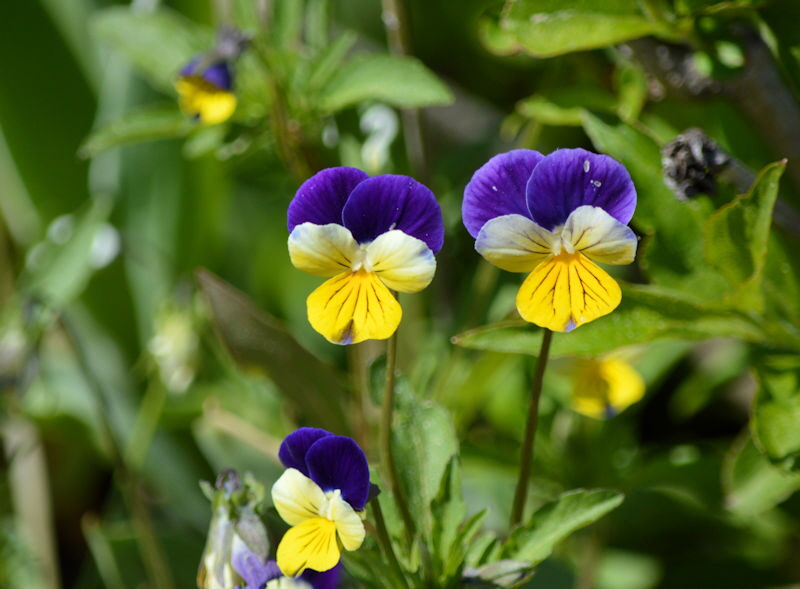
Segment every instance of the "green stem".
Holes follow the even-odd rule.
[[[395,376],[397,353],[397,332],[395,332],[387,343],[385,388],[382,402],[379,441],[381,460],[384,468],[389,490],[395,500],[406,528],[409,538],[413,537],[416,531],[416,527],[400,482],[392,451],[392,432],[395,385]]]
[[[552,331],[544,327],[542,342],[531,388],[531,395],[527,421],[522,445],[519,475],[510,520],[511,528],[521,523],[525,507],[531,474],[534,451],[534,442],[538,424],[539,402],[542,390],[544,372],[548,358],[552,336]]]
[[[389,562],[390,567],[397,577],[399,586],[408,589],[408,585],[406,581],[405,576],[395,553],[386,525],[379,499],[376,497],[371,503],[370,507],[374,515],[377,539],[382,551]]]

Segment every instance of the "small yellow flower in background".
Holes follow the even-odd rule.
[[[248,44],[248,39],[242,32],[229,28],[222,28],[216,46],[207,53],[193,59],[181,69],[175,84],[181,110],[203,124],[217,124],[223,122],[232,116],[237,106],[237,99],[234,93],[234,82],[233,63]]]
[[[622,359],[611,357],[580,359],[575,371],[571,400],[571,408],[581,414],[598,419],[613,417],[643,397],[645,390],[645,383],[640,374],[628,363]]]

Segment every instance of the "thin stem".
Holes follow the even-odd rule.
[[[511,528],[521,523],[526,503],[529,482],[531,475],[535,437],[538,425],[539,402],[542,390],[544,372],[548,358],[552,336],[552,331],[545,328],[531,388],[531,395],[527,421],[522,445],[519,475],[511,515],[510,522]]]
[[[382,402],[379,441],[381,460],[384,468],[389,490],[396,502],[407,531],[408,537],[413,537],[417,530],[410,512],[407,501],[400,483],[392,451],[392,432],[395,385],[395,376],[397,353],[397,331],[388,339],[386,359],[386,375],[384,393]]]
[[[378,498],[376,497],[371,503],[371,509],[374,515],[377,540],[385,557],[386,557],[401,586],[407,589],[408,585],[406,581],[405,576],[395,553],[393,547]]]

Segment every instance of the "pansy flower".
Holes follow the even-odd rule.
[[[225,60],[208,64],[204,58],[195,58],[182,68],[175,83],[175,87],[179,97],[179,106],[183,112],[204,124],[216,124],[227,120],[235,111],[237,99],[233,91],[233,77],[230,65]]]
[[[217,42],[213,48],[205,54],[194,58],[181,69],[175,83],[175,87],[179,97],[179,105],[182,111],[204,124],[216,124],[227,120],[236,109],[237,99],[234,93],[234,83],[233,64],[250,41],[247,35],[231,27],[223,27],[219,32]]]
[[[441,211],[433,193],[422,184],[407,176],[385,175],[370,177],[363,171],[348,167],[334,167],[317,173],[302,184],[288,208],[289,251],[292,263],[298,268],[312,274],[329,278],[307,298],[308,319],[313,328],[333,343],[348,344],[370,339],[386,339],[394,333],[400,323],[402,310],[392,291],[411,293],[420,291],[431,282],[436,268],[435,254],[442,246],[444,233]]]
[[[629,363],[619,358],[609,357],[580,359],[575,369],[570,407],[577,412],[596,419],[603,419],[613,417],[643,397],[646,388],[643,378]]]
[[[362,543],[366,534],[360,514],[369,498],[370,489],[369,470],[366,458],[360,447],[349,437],[335,435],[318,428],[300,428],[285,438],[279,450],[279,458],[287,469],[272,487],[273,503],[280,516],[291,526],[282,538],[277,550],[277,564],[283,574],[290,577],[298,576],[308,569],[322,573],[338,565],[342,548],[355,551]]]
[[[607,156],[595,154],[582,149],[560,149],[546,156],[532,150],[520,149],[495,156],[477,170],[466,187],[462,208],[463,222],[476,241],[475,249],[491,263],[508,271],[529,273],[517,294],[516,306],[523,319],[554,331],[567,331],[611,312],[621,301],[620,285],[595,263],[614,264],[630,264],[635,257],[637,238],[628,226],[636,204],[636,193],[629,174],[622,164]]]

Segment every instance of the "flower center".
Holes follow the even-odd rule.
[[[325,493],[325,502],[320,506],[319,513],[320,517],[324,517],[330,521],[336,521],[336,514],[340,507],[340,503],[345,502],[341,497],[341,490],[335,489],[336,490],[329,491]]]
[[[364,243],[361,243],[353,258],[351,265],[351,271],[356,272],[362,270],[370,273],[374,271],[367,258],[367,247],[372,242],[368,242]]]
[[[563,254],[574,254],[576,250],[574,244],[564,236],[564,224],[553,228],[552,233],[551,251],[556,256]]]

